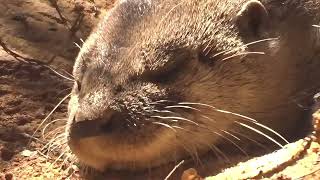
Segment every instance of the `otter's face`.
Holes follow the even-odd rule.
[[[298,90],[305,83],[300,70],[291,64],[293,60],[299,62],[295,55],[299,49],[291,50],[289,46],[281,47],[287,40],[273,39],[269,38],[283,35],[275,27],[267,29],[268,23],[268,13],[262,4],[256,1],[239,0],[233,1],[200,0],[196,1],[187,0],[175,1],[170,0],[156,1],[151,0],[133,1],[128,0],[120,3],[103,20],[84,45],[76,61],[73,73],[76,79],[69,105],[69,146],[79,159],[86,164],[100,170],[107,168],[122,169],[144,169],[216,149],[215,144],[219,140],[231,142],[234,135],[252,131],[263,138],[266,130],[270,136],[274,133],[254,121],[256,120],[278,130],[282,129],[273,125],[288,113],[298,119],[301,113],[294,104],[284,104],[293,96],[292,87]],[[290,62],[281,60],[291,58]],[[253,131],[252,127],[262,132]],[[288,72],[282,69],[289,68]]]

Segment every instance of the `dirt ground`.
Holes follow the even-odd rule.
[[[69,160],[62,163],[65,158],[66,154],[57,159],[65,146],[57,145],[62,143],[63,138],[58,139],[56,144],[50,143],[54,136],[63,130],[67,113],[67,100],[62,103],[40,128],[38,128],[42,121],[59,102],[64,97],[71,92],[72,82],[61,77],[49,69],[43,66],[16,60],[0,47],[0,179],[72,179],[76,179],[79,175],[77,166],[71,166]],[[11,50],[25,57],[36,59],[40,62],[47,63],[57,71],[66,76],[71,72],[73,62],[79,50],[76,44],[82,45],[81,39],[85,39],[106,9],[112,7],[114,1],[82,1],[66,0],[62,1],[48,0],[1,0],[0,7],[0,38]],[[46,150],[51,144],[51,152]],[[46,127],[43,137],[42,130]]]
[[[43,67],[22,63],[15,60],[11,57],[8,57],[4,51],[0,51],[0,128],[0,153],[1,157],[0,166],[0,170],[5,173],[6,179],[11,179],[7,177],[12,173],[16,179],[28,179],[28,177],[35,177],[40,176],[42,169],[35,168],[48,168],[49,163],[45,155],[36,154],[44,146],[46,142],[38,132],[34,137],[34,139],[30,139],[40,123],[55,106],[61,97],[69,93],[70,88],[70,84],[53,74],[53,72]],[[66,113],[66,103],[63,103],[55,112],[48,121],[49,122],[55,119],[64,118]],[[49,126],[48,131],[53,130]]]
[[[6,180],[17,179],[82,179],[83,172],[73,162],[72,155],[68,154],[67,148],[63,136],[55,137],[63,131],[67,115],[67,98],[56,108],[60,101],[69,94],[72,86],[72,81],[62,77],[47,67],[16,59],[0,47],[0,179]],[[65,76],[70,77],[73,62],[82,43],[81,39],[85,40],[98,20],[113,4],[115,0],[4,0],[0,0],[0,39],[13,51],[24,57],[35,59],[39,62],[46,63]],[[291,144],[282,150],[257,159],[253,159],[245,163],[241,163],[237,166],[226,170],[211,179],[259,179],[263,178],[282,179],[318,179],[320,166],[319,159],[320,145],[315,142],[307,144],[302,140]],[[54,108],[55,112],[50,117],[46,118]],[[42,123],[45,118],[46,122]]]

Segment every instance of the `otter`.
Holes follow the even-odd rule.
[[[320,30],[312,25],[320,23],[320,2],[316,0],[141,0],[120,0],[115,6],[101,21],[85,42],[75,62],[73,73],[75,80],[68,109],[68,117],[67,136],[70,149],[82,163],[95,169],[102,171],[107,169],[137,171],[164,166],[169,163],[178,162],[184,159],[201,159],[201,155],[209,153],[221,156],[225,150],[220,144],[231,144],[233,148],[241,150],[240,145],[254,143],[248,139],[258,142],[272,142],[280,147],[308,125],[313,95],[319,90],[320,82],[316,77],[320,77]],[[242,139],[241,144],[234,142]]]

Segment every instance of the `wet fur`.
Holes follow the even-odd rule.
[[[241,125],[243,123],[253,127],[284,143],[278,136],[240,115],[252,118],[280,133],[288,137],[299,129],[310,112],[302,108],[311,106],[311,98],[320,85],[316,78],[320,76],[319,45],[319,30],[311,26],[320,22],[320,5],[318,1],[289,0],[285,1],[271,0],[262,1],[269,14],[268,26],[256,35],[240,32],[236,23],[236,17],[248,0],[200,0],[196,1],[186,0],[177,1],[169,0],[144,0],[138,1],[128,0],[119,2],[101,22],[85,43],[75,63],[73,74],[76,80],[69,106],[69,124],[67,129],[70,148],[83,163],[100,170],[108,168],[119,169],[145,169],[191,156],[197,159],[198,155],[212,150],[219,154],[219,150],[215,145],[218,141],[233,142],[235,133],[245,134],[257,140],[270,141],[263,136]],[[108,123],[114,113],[120,122],[112,125],[115,130],[101,134],[101,127]],[[265,38],[276,38],[246,46],[245,44]],[[81,135],[81,131],[92,131],[93,135]],[[172,116],[188,119],[164,119]],[[81,123],[88,121],[90,125],[81,126]],[[174,123],[169,120],[179,121]]]

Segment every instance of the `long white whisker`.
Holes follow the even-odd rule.
[[[211,145],[208,145],[211,150],[212,148],[212,151],[216,154],[218,158],[220,158],[219,154],[222,155],[223,158],[228,162],[230,162],[229,158],[218,148],[214,145],[210,144]],[[174,125],[171,127],[185,131],[189,133],[194,134],[194,132],[190,130],[188,130],[184,128],[178,126],[174,126]],[[193,152],[195,151],[188,151],[192,156],[193,158]],[[187,150],[186,146],[185,149]]]
[[[254,123],[256,125],[261,127],[273,133],[279,137],[283,140],[288,144],[291,143],[287,140],[281,135],[275,131],[268,127],[260,123],[256,122],[251,122]]]
[[[236,147],[244,154],[247,156],[249,155],[237,144],[228,138],[224,136],[219,133],[215,132],[212,133],[216,134],[222,138],[227,140],[228,141]]]
[[[236,121],[235,121],[236,123],[253,131],[265,137],[276,144],[280,147],[283,148],[283,145],[282,145],[278,142],[269,136],[262,132],[246,124]]]
[[[185,118],[172,116],[173,117],[169,116],[168,117],[158,116],[151,116],[152,118],[167,119],[177,120],[186,121],[194,124],[198,126],[199,126],[199,124],[191,120]]]
[[[69,156],[67,154],[60,166],[60,168],[61,170],[63,166],[66,165],[67,165],[67,161],[69,160]]]
[[[201,103],[186,102],[182,102],[177,104],[186,105],[199,105],[207,107],[214,109],[214,110],[222,113],[229,114],[239,117],[255,122],[258,122],[254,119],[237,113],[229,112],[231,111],[222,110],[210,105]]]
[[[45,125],[42,131],[42,137],[44,137],[45,132],[48,127],[52,124],[59,121],[66,121],[66,119],[57,119],[55,120],[54,120],[49,123]]]
[[[67,71],[65,70],[61,70],[66,73],[70,78],[75,79],[74,76]]]
[[[200,111],[200,110],[189,106],[185,106],[177,105],[173,105],[171,106],[166,106],[165,108],[169,109],[174,108],[180,108],[191,109],[196,111]]]
[[[59,102],[58,103],[52,110],[43,120],[32,135],[32,138],[40,128],[49,118],[55,111],[65,100],[71,96],[71,93],[70,93],[67,95]]]
[[[210,53],[213,48],[213,46],[211,46],[209,50],[207,50],[212,43],[213,39],[213,37],[207,44],[205,48],[203,50],[203,54],[204,52],[206,57],[209,53]],[[222,52],[224,52],[223,50]],[[218,54],[220,54],[219,52]]]
[[[235,48],[231,50],[228,50],[222,51],[218,53],[211,57],[213,58],[218,56],[222,54],[229,54],[233,52],[235,52],[242,48],[255,44],[268,41],[277,40],[280,38],[265,38],[267,39],[263,39],[251,42],[243,45],[239,47]]]
[[[48,148],[46,149],[47,153],[45,154],[48,154],[53,151],[55,151],[53,150],[59,147],[62,147],[63,144],[67,142],[65,138],[66,137],[61,136],[60,137],[54,138],[49,144]]]
[[[175,129],[169,125],[164,123],[158,122],[151,122],[154,124],[160,125],[168,128],[174,131],[175,133],[176,131],[176,129]]]
[[[219,136],[224,139],[225,139],[235,146],[236,147],[244,154],[247,156],[249,155],[237,144],[228,138],[219,133],[215,131],[213,131],[209,128],[204,126],[198,126],[201,128],[206,129],[206,130]],[[229,135],[231,134],[229,133],[228,133]],[[237,138],[238,139],[240,140],[241,139]],[[232,137],[234,137],[233,135]]]
[[[176,169],[184,163],[184,160],[181,161],[181,162],[174,167],[166,177],[164,180],[168,180],[172,174],[176,171]]]
[[[237,113],[229,112],[231,111],[222,110],[210,105],[201,103],[184,102],[182,102],[178,104],[187,105],[199,105],[208,107],[214,109],[215,111],[223,113],[228,114],[234,115],[240,117],[261,127],[271,132],[276,135],[288,144],[290,142],[287,140],[281,135],[275,131],[268,127],[258,122],[254,119],[247,116],[242,115]]]
[[[49,165],[48,169],[51,169],[56,162],[68,151],[70,150],[68,149],[65,150],[58,156],[54,162]]]
[[[151,110],[151,112],[162,113],[166,113],[175,114],[179,114],[168,110]]]
[[[42,144],[46,144],[47,143],[43,141],[38,138],[34,137],[33,137],[30,135],[26,133],[18,133],[21,135],[27,138],[33,139],[33,140],[37,141]]]
[[[202,117],[209,120],[209,121],[216,122],[216,121],[209,117],[204,115],[201,115],[201,117]]]
[[[264,55],[266,54],[263,52],[245,52],[243,53],[238,53],[227,57],[222,59],[221,61],[225,61],[232,58],[239,56],[247,55],[251,54]]]
[[[44,139],[48,137],[52,134],[55,134],[56,135],[60,133],[58,132],[63,133],[66,126],[65,124],[64,126],[58,127],[50,131],[46,134],[45,134],[43,138],[44,138]]]
[[[56,135],[59,133],[57,132],[51,140],[46,144],[42,147],[41,151],[42,151],[48,147],[48,150],[52,144],[58,139],[61,138],[65,138],[61,136],[64,136],[66,134],[61,133],[63,134]]]
[[[186,129],[179,126],[174,125],[172,126],[171,127],[182,130],[189,131],[187,130]]]
[[[220,130],[223,132],[238,140],[239,142],[241,139],[229,132],[225,130]]]
[[[158,103],[169,102],[170,103],[174,101],[168,100],[157,100],[159,101],[154,101],[154,103]]]
[[[64,89],[59,92],[56,96],[60,96],[63,92],[68,91],[72,89],[72,87],[70,87],[65,89]]]
[[[81,50],[81,46],[75,42],[73,42],[76,46],[77,47]]]
[[[242,133],[231,130],[228,131],[231,131],[233,133],[238,134],[238,135],[243,137],[255,143],[259,146],[263,148],[264,149],[268,149],[266,146],[251,138],[247,136]]]
[[[48,68],[56,74],[61,77],[71,81],[74,82],[74,79],[72,79],[63,75],[60,73],[56,71],[56,70],[49,66],[45,66]]]
[[[56,149],[58,148],[63,149],[64,145],[68,144],[67,143],[66,141],[63,141],[63,139],[60,139],[60,140],[52,144],[54,145],[50,146],[51,150],[50,148],[49,151],[47,153],[48,155],[51,151],[52,152]]]
[[[226,154],[221,151],[217,146],[213,145],[211,147],[221,155],[222,155],[222,157],[228,162],[232,162],[230,160],[226,155]]]

